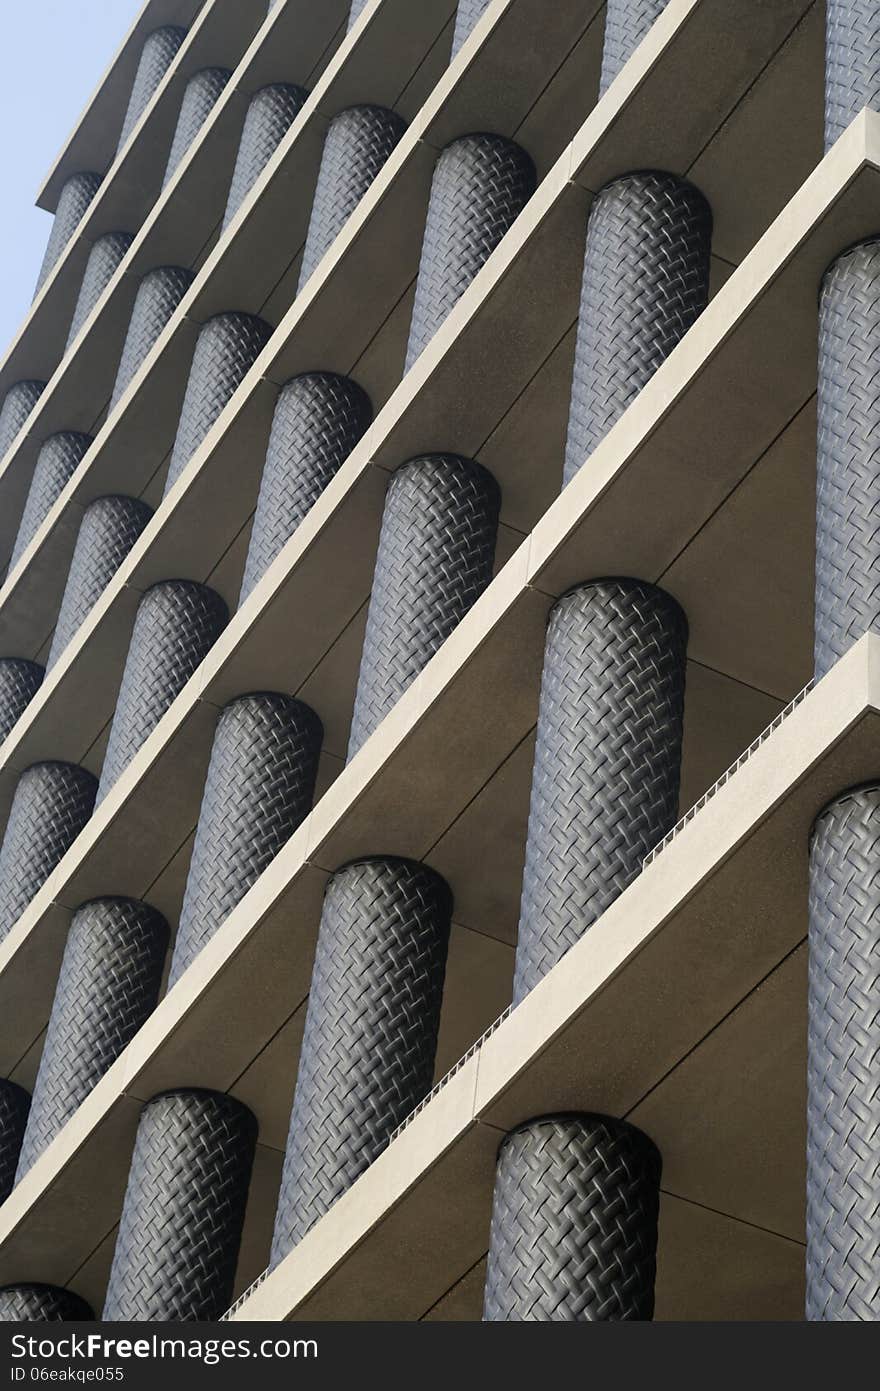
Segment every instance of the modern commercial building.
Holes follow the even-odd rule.
[[[880,114],[880,0],[274,0],[148,0],[38,195],[55,219],[35,302],[0,366],[0,723],[0,1286],[0,1318],[347,1320],[880,1318]]]

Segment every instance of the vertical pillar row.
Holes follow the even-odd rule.
[[[97,192],[102,180],[102,175],[91,172],[73,174],[64,185],[60,194],[44,257],[38,277],[35,296],[40,290],[76,231]]]
[[[394,112],[378,106],[359,105],[340,112],[330,122],[325,140],[299,276],[298,291],[302,289],[339,234],[397,145],[406,128],[406,122]]]
[[[139,284],[111,397],[111,409],[119,401],[173,315],[190,286],[194,277],[189,269],[178,267],[160,267],[146,274]]]
[[[257,1135],[256,1120],[248,1109],[228,1095],[198,1090],[180,1090],[159,1095],[146,1105],[141,1113],[103,1313],[104,1321],[217,1321],[231,1301]]]
[[[240,598],[242,603],[285,545],[373,421],[372,404],[364,391],[353,380],[331,373],[311,373],[295,378],[283,386],[277,401],[248,550]]]
[[[500,1147],[495,1186],[484,1307],[485,1321],[618,1321],[649,1320],[653,1317],[661,1157],[649,1138],[624,1122],[597,1115],[559,1115],[533,1120],[510,1133]]]
[[[158,999],[168,939],[168,926],[160,914],[146,903],[122,898],[106,898],[85,904],[73,915],[58,980],[18,1166],[17,1181],[24,1176],[149,1017]]]
[[[64,351],[68,352],[83,326],[112,280],[131,245],[133,238],[128,232],[116,231],[101,236],[93,245],[89,255],[74,311]]]
[[[500,502],[500,490],[491,475],[477,463],[450,455],[436,455],[414,460],[397,469],[389,484],[382,523],[348,749],[351,759],[484,591],[492,576]]]
[[[306,817],[312,807],[323,735],[322,723],[309,707],[292,697],[277,693],[260,693],[243,696],[226,706],[218,720],[195,838],[168,984],[172,986]]]
[[[170,580],[149,588],[138,607],[103,764],[97,798],[103,800],[207,654],[228,622],[228,607],[219,595],[200,583],[184,580]]]
[[[30,766],[18,779],[0,852],[0,941],[6,936],[88,821],[93,811],[97,782],[92,774],[80,766],[61,762],[45,762]]]
[[[72,640],[139,537],[152,515],[152,510],[139,499],[123,496],[109,496],[96,499],[85,509],[77,538],[47,663],[47,670],[52,668]]]
[[[155,30],[148,36],[143,45],[133,85],[123,122],[117,147],[117,154],[121,151],[150,102],[187,35],[187,30],[178,26],[168,25]]]
[[[388,858],[357,861],[332,875],[325,895],[272,1246],[271,1265],[277,1264],[387,1146],[393,1132],[431,1088],[453,902],[447,884],[423,864]]]
[[[809,928],[806,1318],[813,1321],[877,1321],[880,1316],[880,968],[880,787],[877,783],[847,791],[823,810],[814,826],[810,849]]]
[[[416,289],[405,367],[409,370],[519,215],[534,191],[536,176],[533,160],[517,144],[493,134],[472,134],[452,142],[439,156],[433,179]]]
[[[600,96],[604,93],[640,44],[670,0],[608,0],[606,12],[602,67],[600,81]]]
[[[91,436],[80,432],[65,431],[48,437],[40,448],[10,562],[10,572],[14,569],[93,442]]]
[[[299,113],[309,94],[303,87],[292,84],[279,83],[266,86],[255,94],[249,104],[240,141],[222,225],[223,231],[228,226]]]
[[[0,1203],[4,1202],[14,1187],[21,1148],[26,1128],[31,1098],[23,1088],[6,1079],[0,1079]]]
[[[262,319],[250,314],[231,312],[212,317],[199,331],[165,486],[165,495],[168,493],[251,368],[272,334],[272,327]]]
[[[94,1312],[86,1302],[70,1290],[37,1283],[27,1283],[0,1288],[0,1322],[22,1323],[27,1322],[85,1322],[94,1320]]]
[[[4,457],[15,442],[46,386],[46,382],[34,380],[25,380],[15,383],[7,392],[0,410],[0,460]]]
[[[42,684],[45,669],[28,659],[0,658],[0,745],[5,740]]]
[[[225,89],[232,74],[230,70],[218,67],[202,69],[190,78],[185,89],[162,184],[163,190],[171,180],[179,165]]]

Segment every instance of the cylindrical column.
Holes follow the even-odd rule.
[[[92,813],[97,785],[93,775],[80,766],[61,762],[44,762],[29,767],[18,780],[0,852],[0,941],[6,936],[86,824]]]
[[[540,701],[514,982],[514,1001],[519,1002],[640,873],[644,858],[675,823],[679,788],[688,623],[676,602],[656,587],[633,579],[607,579],[585,584],[564,595],[553,609],[548,626]]]
[[[475,462],[448,455],[434,455],[412,461],[395,471],[388,488],[378,550],[348,750],[351,759],[472,606],[491,579],[501,493],[491,475]]]
[[[249,314],[230,312],[213,317],[200,330],[196,345],[165,487],[167,494],[251,368],[274,331],[264,320]]]
[[[807,1319],[880,1321],[880,1153],[877,1142],[880,1111],[880,785],[876,783],[845,792],[822,811],[814,827],[810,850],[807,1163]]]
[[[156,1007],[168,941],[168,926],[160,914],[146,903],[122,898],[107,898],[85,904],[74,913],[65,949],[18,1166],[17,1180],[21,1179],[113,1063]]]
[[[77,632],[139,537],[152,515],[152,510],[141,500],[123,496],[110,496],[97,499],[86,508],[80,527],[47,663],[47,671],[57,661]]]
[[[0,461],[5,456],[19,435],[46,386],[44,381],[26,380],[15,383],[6,394],[0,412]]]
[[[166,168],[162,183],[162,189],[169,183],[182,159],[204,124],[231,77],[231,72],[224,68],[214,67],[204,69],[194,74],[189,80],[185,90]]]
[[[354,381],[334,374],[319,373],[300,376],[287,383],[279,392],[253,525],[240,597],[242,603],[287,542],[368,428],[373,417],[370,399]]]
[[[131,245],[133,238],[128,232],[117,231],[106,234],[95,242],[89,255],[74,312],[65,348],[67,352],[113,278]]]
[[[145,1106],[141,1115],[103,1313],[104,1321],[215,1321],[229,1307],[232,1293],[257,1134],[256,1121],[248,1109],[227,1095],[197,1090],[181,1090],[159,1095]]]
[[[145,275],[139,285],[111,398],[111,409],[120,399],[150,352],[192,283],[194,273],[188,269],[177,267],[160,267]]]
[[[17,534],[9,567],[10,573],[15,567],[93,442],[92,437],[83,433],[66,431],[54,435],[45,440],[38,455],[24,510]]]
[[[515,143],[493,134],[473,134],[454,141],[439,155],[432,184],[406,358],[406,371],[412,366],[519,215],[534,191],[536,174],[532,159]]]
[[[228,226],[299,113],[309,94],[303,87],[287,83],[276,83],[262,88],[251,99],[245,119],[223,221],[223,230]]]
[[[406,122],[394,112],[378,106],[361,105],[339,112],[330,123],[325,141],[297,288],[302,289],[354,211],[396,146],[406,128]]]
[[[352,0],[348,23],[348,32],[353,28],[363,10],[368,2],[368,0]]]
[[[187,30],[178,26],[168,25],[153,31],[144,42],[117,147],[117,153],[121,151],[150,102],[187,35]]]
[[[711,211],[700,191],[672,174],[651,172],[630,174],[606,186],[595,199],[589,217],[563,482],[568,483],[702,312],[708,300],[712,223]]]
[[[40,687],[44,677],[44,668],[26,659],[0,658],[0,744],[7,737]]]
[[[23,1088],[6,1079],[0,1079],[0,1203],[4,1202],[14,1187],[19,1156],[25,1132],[31,1098]]]
[[[322,723],[309,707],[290,696],[270,692],[243,696],[225,707],[218,720],[195,839],[168,984],[174,983],[273,859],[311,810],[323,735]]]
[[[94,1314],[90,1306],[82,1299],[71,1291],[43,1284],[28,1283],[0,1288],[0,1322],[78,1322],[93,1321]]]
[[[432,1082],[453,900],[445,881],[424,865],[395,858],[358,861],[336,872],[329,881],[323,909],[273,1239],[271,1264],[275,1266],[385,1148],[393,1131],[426,1095]]]
[[[155,585],[147,591],[139,604],[101,774],[98,801],[103,799],[196,670],[228,622],[228,607],[216,592],[201,584],[184,580],[172,580]]]
[[[880,5],[877,0],[826,0],[826,82],[825,105],[825,146],[826,152],[864,107],[880,110]]]
[[[655,1145],[642,1133],[621,1121],[597,1115],[561,1115],[538,1119],[518,1127],[501,1144],[496,1175],[484,1307],[485,1321],[647,1321],[653,1317],[661,1159]]]
[[[880,373],[880,238],[874,238],[843,253],[826,272],[820,296],[819,327],[816,571],[815,602],[815,676],[820,679],[864,632],[880,629]]]
[[[604,93],[650,30],[656,20],[668,4],[670,0],[608,0],[606,15],[602,68],[600,82],[600,96]]]
[[[454,59],[490,3],[490,0],[459,0],[451,54]]]
[[[81,222],[101,184],[102,175],[90,171],[72,175],[64,185],[59,196],[53,223],[36,286],[35,295],[39,292]]]

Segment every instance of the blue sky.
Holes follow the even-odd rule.
[[[0,92],[0,123],[4,197],[3,217],[0,221],[0,358],[28,310],[52,218],[34,206],[35,194],[144,0],[8,0],[1,5],[5,63]]]

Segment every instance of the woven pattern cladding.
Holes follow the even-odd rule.
[[[17,1174],[21,1179],[110,1067],[152,1012],[158,999],[168,939],[168,927],[163,917],[147,904],[124,898],[108,898],[84,904],[73,916],[57,984]]]
[[[564,595],[551,612],[545,650],[514,981],[514,1001],[519,1002],[640,873],[644,857],[675,823],[679,788],[688,626],[679,605],[661,590],[636,580],[610,579],[584,585]]]
[[[60,762],[43,762],[28,768],[18,780],[0,852],[0,941],[5,937],[81,831],[92,814],[97,784],[93,775],[77,765]]]
[[[132,243],[133,237],[125,232],[112,232],[101,237],[94,244],[90,252],[76,304],[64,352],[69,351],[77,336],[115,275]]]
[[[372,407],[368,397],[355,382],[335,374],[319,373],[300,376],[287,383],[278,397],[255,514],[239,602],[243,602],[287,542],[368,428],[372,419]]]
[[[0,1288],[0,1322],[74,1322],[91,1321],[94,1317],[91,1307],[82,1299],[70,1291],[41,1284],[22,1284]]]
[[[40,290],[76,231],[98,190],[102,181],[102,175],[90,172],[74,174],[64,185],[61,191],[35,290],[35,296]]]
[[[161,267],[146,274],[139,285],[111,398],[111,409],[118,402],[144,362],[192,283],[193,273],[188,269],[177,267]]]
[[[42,684],[45,670],[37,664],[25,659],[1,658],[0,663],[0,744],[7,737]]]
[[[880,9],[875,0],[826,0],[826,81],[825,104],[825,146],[826,152],[865,106],[877,110],[880,105]]]
[[[473,605],[491,579],[501,493],[491,475],[476,463],[447,454],[414,460],[395,471],[388,488],[378,550],[348,750],[351,759]]]
[[[267,86],[256,93],[250,102],[244,124],[223,221],[223,230],[228,226],[297,116],[309,94],[304,88],[291,84],[279,83]]]
[[[348,31],[350,31],[354,26],[369,0],[352,0],[352,3],[348,21]]]
[[[431,1088],[453,901],[445,882],[424,865],[392,859],[356,862],[338,871],[329,881],[323,909],[273,1239],[271,1264],[279,1262],[385,1148],[393,1131]]]
[[[205,324],[198,337],[165,486],[166,496],[253,365],[272,334],[271,326],[256,316],[234,312],[216,316]]]
[[[377,106],[361,105],[341,111],[330,123],[325,141],[299,277],[298,289],[302,289],[351,216],[398,143],[406,128],[406,122],[392,111]]]
[[[196,1091],[178,1091],[158,1096],[144,1107],[139,1125],[103,1314],[106,1321],[217,1321],[231,1300],[256,1140],[257,1126],[251,1112],[227,1095]]]
[[[205,586],[192,581],[174,580],[153,586],[139,603],[101,774],[98,802],[104,798],[210,650],[228,621],[228,609],[220,596]]]
[[[46,439],[39,452],[21,521],[16,538],[10,563],[10,572],[14,569],[91,445],[93,437],[77,432],[61,432]]]
[[[815,617],[815,676],[820,679],[860,636],[880,625],[880,397],[876,385],[880,362],[880,238],[854,247],[835,261],[824,278],[820,299],[819,330],[817,497]]]
[[[459,0],[454,33],[451,57],[455,57],[488,7],[490,0]]]
[[[80,527],[47,663],[47,670],[51,668],[68,646],[141,534],[153,514],[151,509],[139,499],[121,496],[98,498],[86,508]]]
[[[618,1321],[649,1320],[653,1317],[661,1159],[651,1140],[624,1122],[587,1115],[550,1117],[531,1122],[512,1132],[501,1145],[495,1184],[484,1310],[486,1321]]]
[[[26,1126],[31,1098],[25,1090],[9,1080],[0,1079],[0,1203],[4,1202],[11,1192],[14,1185],[19,1156]]]
[[[15,383],[6,394],[0,413],[0,460],[4,457],[19,435],[46,386],[44,381],[26,380]]]
[[[708,301],[712,223],[711,209],[697,189],[672,175],[657,173],[631,174],[606,186],[594,200],[589,217],[580,306],[564,477],[567,484],[703,311]]]
[[[137,123],[149,104],[187,35],[187,31],[179,26],[167,25],[152,32],[144,42],[123,123],[117,148],[117,153],[122,150]]]
[[[604,93],[635,51],[668,4],[670,0],[608,0],[605,22],[605,32],[600,87],[600,95]]]
[[[292,697],[271,692],[242,696],[224,709],[217,723],[168,984],[173,984],[267,867],[311,810],[323,735],[322,723],[310,708]]]
[[[192,76],[186,86],[162,184],[163,190],[170,181],[187,151],[199,133],[225,88],[232,73],[222,67],[205,68]]]
[[[447,147],[438,158],[432,185],[406,357],[406,371],[416,361],[521,212],[534,191],[536,174],[532,160],[519,146],[497,135],[475,134],[461,138]]]
[[[825,809],[815,824],[810,857],[809,934],[807,1174],[807,1319],[878,1321],[880,1313],[880,1145],[880,789],[875,784],[848,792]]]

